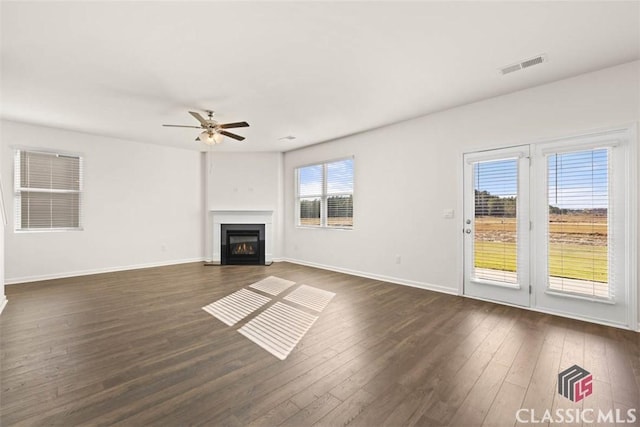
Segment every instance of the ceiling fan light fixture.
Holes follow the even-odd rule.
[[[224,137],[224,136],[216,132],[212,131],[203,131],[199,136],[200,141],[210,145],[213,145],[221,143]]]

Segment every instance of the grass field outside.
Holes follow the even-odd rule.
[[[551,243],[549,252],[550,276],[601,282],[608,282],[608,255],[607,248],[602,246],[569,245]],[[514,272],[516,271],[516,243],[511,243],[480,241],[475,243],[475,267]]]
[[[607,218],[587,215],[550,215],[549,232],[549,268],[550,276],[607,283],[608,277]],[[512,272],[516,271],[516,218],[478,217],[475,222],[475,267]]]
[[[353,227],[353,217],[328,217],[327,222],[329,227]],[[300,226],[320,226],[320,218],[300,218]]]

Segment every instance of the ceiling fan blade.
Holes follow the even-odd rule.
[[[195,112],[189,111],[190,116],[191,115],[202,124],[203,127],[208,127],[209,125],[209,124],[199,113]]]
[[[219,127],[219,128],[224,129],[234,128],[249,127],[249,125],[247,122],[243,121],[244,122],[237,122],[224,124],[220,124]]]
[[[244,140],[246,138],[223,130],[222,130],[218,132],[221,134],[237,140],[240,141]]]
[[[164,124],[161,126],[168,127],[172,127],[189,128],[201,129],[203,128],[199,126],[183,125],[176,125]]]

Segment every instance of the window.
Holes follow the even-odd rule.
[[[297,185],[297,225],[302,226],[308,226],[338,228],[351,228],[353,224],[353,158],[307,166],[296,169]]]
[[[16,230],[77,230],[81,228],[80,218],[82,187],[82,157],[45,152],[17,150],[15,158],[15,188]]]
[[[547,158],[547,176],[549,214],[547,224],[548,264],[548,285],[552,290],[576,293],[596,297],[609,298],[613,296],[609,284],[609,258],[614,258],[613,249],[609,244],[609,206],[610,202],[609,179],[609,148],[594,149],[559,153],[548,153]]]
[[[475,205],[474,214],[474,267],[475,277],[479,279],[492,280],[514,284],[518,284],[517,271],[517,247],[518,243],[517,216],[518,159],[505,159],[499,160],[478,162],[473,164]]]

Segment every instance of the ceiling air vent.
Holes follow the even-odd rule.
[[[543,54],[520,62],[516,64],[510,65],[500,69],[501,74],[504,75],[540,64],[546,61],[546,55]]]

